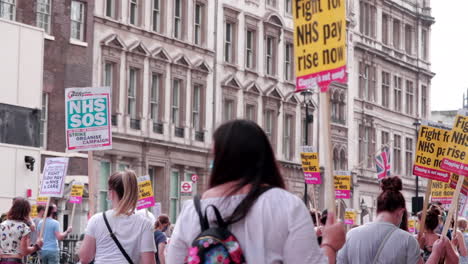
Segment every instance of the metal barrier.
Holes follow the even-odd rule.
[[[76,247],[78,242],[80,241],[80,235],[76,234],[73,234],[69,235],[63,240],[59,242],[60,252],[60,263],[63,264],[68,264],[75,263],[77,262],[78,248]]]

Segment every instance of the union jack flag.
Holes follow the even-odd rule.
[[[390,153],[388,147],[383,147],[381,153],[375,157],[376,164],[377,176],[379,180],[384,178],[388,176],[390,176],[391,170],[390,157]]]

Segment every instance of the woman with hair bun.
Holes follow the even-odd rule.
[[[145,217],[139,214],[134,214],[138,198],[138,191],[137,178],[134,172],[130,170],[125,171],[117,172],[110,176],[108,182],[108,196],[112,203],[112,210],[97,214],[91,217],[86,228],[85,235],[79,254],[81,263],[86,264],[94,260],[94,264],[111,263],[130,263],[155,264],[155,244],[153,236],[153,223]],[[112,232],[108,231],[110,226]]]
[[[400,178],[396,177],[383,178],[381,182],[382,193],[377,197],[377,216],[375,221],[353,229],[348,232],[344,247],[339,251],[337,261],[339,263],[361,264],[362,263],[375,263],[398,264],[406,263],[411,264],[424,262],[420,256],[420,251],[418,241],[409,233],[399,228],[406,209],[406,205],[404,197],[400,191],[402,190],[402,182]],[[440,257],[445,255],[446,249],[450,244],[445,237],[436,241],[432,247],[433,253],[426,263],[437,263]]]

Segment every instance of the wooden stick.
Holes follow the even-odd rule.
[[[341,213],[340,215],[341,211],[341,202],[340,200],[336,201],[338,202],[337,208],[336,219],[341,220]]]
[[[452,237],[452,239],[453,241],[457,233],[457,225],[459,213],[459,208],[460,204],[459,203],[459,199],[457,199],[456,204],[456,212],[454,224],[454,231]]]
[[[88,169],[88,180],[89,200],[89,210],[88,217],[90,217],[94,215],[96,207],[96,180],[94,176],[93,153],[92,151],[88,151],[88,163],[87,161]]]
[[[315,189],[314,187],[312,191],[312,195],[313,205],[315,210],[316,226],[319,226],[320,224],[318,215],[318,211],[317,202],[315,194]]]
[[[50,203],[50,197],[48,197],[44,213],[42,221],[42,225],[40,231],[38,239],[42,238],[43,237],[43,233],[45,229],[46,221],[47,216]]]
[[[71,216],[69,227],[70,226],[72,227],[73,226],[73,222],[75,214],[76,203],[73,203],[72,211]]]
[[[330,116],[330,92],[325,92],[327,93],[320,92],[320,105],[320,122],[324,122],[321,124],[322,131],[321,135],[322,141],[320,142],[324,143],[323,152],[324,153],[323,158],[325,166],[324,180],[325,206],[329,212],[335,212],[336,208],[335,195],[334,181],[332,165],[333,158],[332,157],[331,137]]]
[[[454,211],[457,211],[458,214],[458,212],[456,206],[454,206],[454,201],[458,201],[460,193],[463,183],[465,177],[461,175],[460,174],[458,180],[452,201],[447,218],[441,234],[442,236],[446,236],[447,233],[451,223],[451,221],[453,217]]]
[[[429,199],[431,194],[432,185],[432,181],[433,180],[429,179],[427,185],[425,196],[423,203],[423,207],[421,220],[419,224],[419,233],[424,233],[425,229],[425,222],[427,214],[427,208],[429,203]]]

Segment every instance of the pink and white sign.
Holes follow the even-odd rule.
[[[150,178],[147,174],[146,176],[142,176],[138,177],[139,199],[138,197],[137,206],[137,210],[142,210],[140,209],[148,208],[154,206],[155,202],[152,186]]]
[[[43,172],[42,181],[40,192],[39,196],[44,197],[62,197],[64,189],[64,180],[67,172],[69,160],[68,158],[64,158],[46,158]]]

